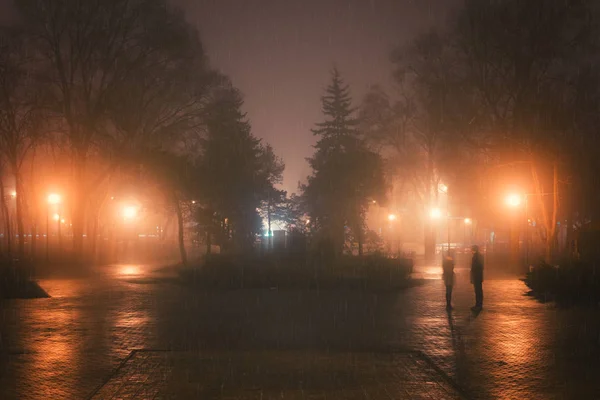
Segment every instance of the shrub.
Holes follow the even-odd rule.
[[[303,288],[307,289],[324,288],[357,288],[378,290],[405,287],[412,271],[412,260],[393,259],[378,255],[371,255],[364,257],[343,256],[336,263],[329,265],[313,262],[307,262],[305,258],[282,254],[268,254],[264,255],[239,256],[227,255],[212,255],[203,259],[198,265],[180,270],[183,281],[209,288]]]

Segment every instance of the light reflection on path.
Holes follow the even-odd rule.
[[[474,316],[469,309],[475,300],[467,270],[457,269],[458,281],[454,294],[455,310],[448,314],[444,307],[444,287],[440,279],[397,293],[371,293],[356,291],[239,290],[233,291],[196,291],[150,278],[163,276],[147,266],[121,266],[103,267],[93,279],[45,280],[40,284],[53,298],[0,303],[0,399],[85,398],[133,348],[215,349],[267,349],[306,348],[321,350],[329,348],[382,348],[388,345],[421,349],[453,379],[479,397],[516,398],[553,397],[551,393],[576,394],[577,387],[590,389],[590,374],[598,373],[598,344],[600,315],[597,310],[564,310],[542,304],[525,296],[526,288],[519,280],[488,280],[484,283],[485,299],[483,313]],[[441,274],[439,267],[430,267],[425,274],[432,276]],[[585,369],[572,368],[584,364]]]

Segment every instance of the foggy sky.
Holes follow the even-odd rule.
[[[305,158],[312,154],[315,139],[310,130],[322,117],[320,111],[320,97],[329,80],[329,71],[335,64],[351,87],[356,106],[371,84],[379,83],[385,86],[390,84],[391,67],[389,56],[392,49],[411,40],[415,35],[433,25],[443,23],[450,8],[458,4],[459,0],[170,0],[184,11],[189,21],[198,28],[212,66],[229,75],[233,82],[245,95],[245,109],[252,125],[254,134],[272,144],[276,152],[286,163],[283,186],[289,193],[296,191],[298,182],[311,173]],[[0,23],[10,20],[6,5],[11,0],[0,0]]]
[[[239,0],[172,0],[185,11],[188,18],[199,30],[212,65],[231,77],[233,83],[245,94],[245,109],[251,122],[254,134],[272,144],[276,153],[285,160],[284,188],[290,192],[296,191],[298,182],[311,173],[305,158],[312,154],[315,139],[309,128],[322,119],[320,111],[320,96],[329,79],[329,71],[335,64],[351,87],[356,104],[372,83],[390,84],[391,65],[388,57],[393,48],[408,41],[418,33],[437,23],[443,23],[450,7],[457,4],[457,0]]]

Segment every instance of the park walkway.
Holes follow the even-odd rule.
[[[517,279],[486,280],[484,310],[476,316],[469,310],[474,298],[464,270],[459,270],[454,312],[448,314],[444,308],[443,286],[439,280],[429,280],[425,284],[397,293],[376,293],[352,291],[243,290],[195,292],[146,267],[107,266],[95,279],[47,280],[40,282],[53,298],[0,302],[0,399],[171,398],[430,398],[600,398],[600,313],[598,309],[563,309],[528,298],[525,285]],[[430,267],[425,275],[435,278],[436,270]]]

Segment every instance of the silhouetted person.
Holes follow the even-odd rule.
[[[472,310],[481,310],[483,301],[483,290],[482,286],[483,280],[483,272],[484,264],[483,257],[479,251],[479,247],[475,244],[472,248],[472,252],[473,256],[472,258],[470,276],[471,274],[471,282],[474,286],[475,295],[476,303]]]
[[[446,309],[451,311],[452,307],[451,304],[453,285],[454,287],[454,267],[455,263],[451,253],[449,252],[445,257],[442,264],[443,273],[442,277],[446,288]]]

